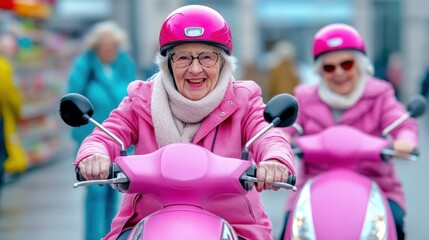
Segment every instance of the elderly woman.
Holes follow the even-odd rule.
[[[228,24],[218,12],[205,6],[189,5],[178,9],[171,13],[162,25],[159,40],[160,50],[156,61],[160,69],[149,81],[135,81],[128,86],[128,95],[103,124],[108,129],[121,138],[126,146],[135,145],[135,154],[147,154],[171,143],[188,142],[204,147],[217,154],[225,157],[240,158],[244,144],[268,124],[263,119],[263,104],[260,87],[252,81],[237,81],[231,76],[236,64],[232,55],[232,38]],[[265,189],[273,189],[273,181],[286,181],[289,174],[294,173],[293,156],[290,145],[281,130],[272,129],[256,141],[250,148],[252,159],[258,166],[257,177],[260,181],[256,190],[249,191],[245,196],[231,195],[221,195],[207,202],[206,209],[220,216],[230,223],[242,239],[272,239],[272,228],[271,223],[263,208],[258,191]],[[83,143],[79,151],[75,164],[80,170],[85,179],[105,179],[108,175],[109,166],[119,151],[119,145],[99,130],[95,130]],[[105,239],[125,239],[138,221],[162,207],[162,203],[151,195],[125,194],[120,210],[113,222],[111,231]]]
[[[366,133],[376,136],[381,136],[382,130],[405,113],[404,107],[396,100],[393,88],[389,83],[372,77],[373,69],[365,53],[365,44],[359,33],[353,27],[343,24],[331,24],[323,28],[316,33],[313,43],[313,54],[315,61],[315,70],[320,79],[319,83],[299,86],[295,90],[297,101],[302,106],[296,122],[302,126],[304,134],[315,134],[337,124],[350,125]],[[403,221],[405,205],[404,193],[400,182],[397,176],[392,162],[384,163],[363,163],[358,166],[358,171],[375,180],[386,194],[393,213],[399,239],[403,239]],[[394,138],[393,147],[398,154],[408,154],[417,146],[418,134],[418,124],[412,119],[408,119],[391,133]],[[297,186],[301,187],[310,178],[323,171],[323,166],[303,162],[299,172]],[[291,193],[287,207],[286,220],[297,199],[298,193]],[[292,137],[297,133],[294,128],[285,128],[288,137]]]
[[[126,33],[113,22],[100,22],[92,27],[86,37],[85,42],[85,52],[77,58],[70,73],[68,87],[69,92],[81,93],[90,99],[93,105],[97,110],[93,116],[97,121],[101,121],[108,117],[110,112],[117,106],[126,94],[126,89],[129,83],[136,79],[136,69],[134,63],[125,52],[127,45]],[[90,240],[99,239],[109,232],[111,222],[117,211],[118,202],[117,199],[117,192],[108,186],[88,186],[85,199],[85,239]],[[77,145],[80,145],[86,136],[92,132],[93,127],[89,126],[84,126],[72,129],[72,136]]]

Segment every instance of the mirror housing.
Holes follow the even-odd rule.
[[[88,124],[89,120],[92,116],[94,112],[93,107],[91,103],[87,98],[80,94],[74,93],[70,93],[63,96],[60,101],[59,109],[59,113],[62,120],[68,125],[73,127],[77,127]]]
[[[426,99],[421,95],[414,95],[410,100],[407,105],[407,110],[409,113],[411,117],[415,118],[419,117],[423,115],[426,109]]]
[[[267,104],[264,112],[264,120],[270,123],[274,123],[275,126],[280,127],[287,127],[292,125],[295,123],[298,113],[299,108],[296,99],[292,95],[285,93],[274,96]]]

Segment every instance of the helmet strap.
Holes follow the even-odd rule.
[[[167,64],[169,72],[172,78],[175,89],[178,90],[175,80],[172,68],[171,62],[171,58],[169,54],[167,52],[168,62]]]

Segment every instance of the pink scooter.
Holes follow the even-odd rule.
[[[408,113],[397,120],[384,130],[382,138],[369,135],[349,126],[340,125],[329,128],[317,134],[298,137],[295,141],[296,147],[294,147],[295,154],[303,161],[310,163],[324,164],[328,170],[308,180],[301,190],[297,203],[288,220],[284,239],[326,239],[333,240],[356,239],[388,239],[393,240],[397,239],[393,217],[387,200],[378,185],[373,181],[355,171],[355,166],[362,161],[370,161],[375,162],[386,161],[395,155],[388,138],[389,132],[410,117],[417,117],[423,114],[425,109],[425,99],[420,96],[414,98],[408,105]],[[416,151],[407,157],[411,160],[416,160],[418,155]],[[296,129],[302,134],[302,128],[296,125]]]
[[[178,143],[169,145],[149,154],[142,155],[126,156],[124,145],[119,139],[101,125],[91,118],[93,111],[91,104],[86,98],[81,95],[72,93],[66,95],[61,99],[60,108],[60,114],[64,122],[71,126],[80,126],[90,121],[118,142],[121,146],[121,155],[115,159],[111,169],[111,177],[107,180],[100,180],[86,181],[78,174],[79,183],[74,183],[74,187],[96,184],[108,184],[122,192],[129,193],[148,193],[156,195],[165,204],[163,208],[141,220],[133,229],[128,239],[161,240],[187,240],[192,239],[219,240],[237,240],[238,237],[229,223],[203,208],[205,202],[214,195],[228,193],[245,194],[252,189],[256,180],[256,167],[248,158],[248,148],[259,137],[274,126],[284,127],[292,125],[296,119],[298,108],[296,100],[291,96],[286,94],[278,95],[268,103],[264,112],[264,117],[270,124],[250,140],[245,146],[241,159],[221,157],[199,146],[187,143]],[[274,183],[275,186],[296,191],[294,175],[291,175],[287,183],[279,182]]]

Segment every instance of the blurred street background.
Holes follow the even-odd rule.
[[[294,62],[294,69],[300,85],[316,81],[312,73],[312,38],[316,31],[326,24],[337,22],[347,23],[357,28],[367,43],[367,53],[374,64],[376,76],[391,82],[396,87],[398,99],[404,103],[421,91],[421,83],[429,65],[429,1],[423,0],[218,0],[0,0],[0,32],[12,32],[18,37],[19,53],[12,59],[15,72],[15,81],[24,97],[23,118],[19,124],[19,131],[27,156],[29,168],[24,172],[7,174],[0,196],[0,240],[41,239],[83,239],[83,189],[73,189],[74,176],[72,167],[74,146],[70,136],[70,128],[61,122],[58,113],[59,98],[66,93],[67,81],[72,62],[81,51],[81,41],[84,33],[94,24],[103,20],[113,20],[125,29],[130,37],[130,53],[137,65],[140,79],[146,79],[156,72],[153,61],[158,45],[158,35],[162,22],[173,9],[186,4],[202,4],[214,8],[226,18],[232,30],[234,45],[233,54],[238,58],[238,69],[235,73],[237,79],[250,79],[256,81],[263,89],[264,98],[268,100],[274,94],[270,88],[271,72],[281,60],[281,52]],[[407,201],[407,215],[406,226],[408,239],[419,240],[427,239],[426,228],[429,222],[425,217],[429,215],[429,192],[427,187],[429,183],[429,148],[429,113],[418,120],[420,124],[421,156],[418,162],[396,161],[397,169],[404,185]],[[263,192],[263,200],[274,225],[274,235],[278,237],[283,218],[283,210],[287,195],[284,190],[277,192]]]

